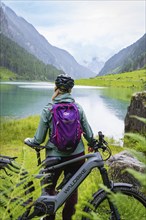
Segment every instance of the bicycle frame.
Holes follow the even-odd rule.
[[[111,185],[105,168],[104,167],[104,162],[99,152],[95,152],[97,153],[89,154],[85,155],[78,158],[73,159],[66,162],[65,162],[55,165],[43,170],[44,171],[51,171],[76,162],[84,159],[88,159],[85,162],[79,169],[64,186],[61,190],[57,195],[43,195],[38,198],[35,204],[36,206],[40,207],[41,204],[41,208],[44,203],[45,214],[51,214],[55,213],[58,209],[67,199],[73,192],[89,174],[93,168],[97,167],[100,170],[103,181],[106,186],[111,188]]]

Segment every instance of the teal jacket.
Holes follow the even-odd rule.
[[[86,118],[86,116],[82,108],[79,104],[75,102],[74,98],[72,97],[70,93],[64,93],[66,94],[62,94],[56,97],[53,102],[46,105],[43,109],[41,116],[39,125],[35,134],[34,138],[31,139],[31,142],[42,144],[45,140],[48,132],[48,136],[49,138],[52,132],[52,114],[50,110],[52,109],[52,105],[56,103],[67,102],[72,103],[70,102],[74,102],[77,106],[79,110],[80,118],[81,125],[83,130],[83,135],[85,139],[86,139],[88,143],[92,142],[93,138],[93,133],[91,128]],[[84,151],[84,145],[82,139],[80,141],[76,149],[73,153],[62,152],[58,151],[57,147],[52,143],[50,141],[48,137],[48,140],[46,144],[47,149],[46,150],[46,156],[61,156],[63,157],[71,155],[75,155],[80,153]]]

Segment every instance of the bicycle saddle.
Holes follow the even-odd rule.
[[[47,168],[60,163],[61,159],[60,157],[47,157],[46,159],[42,161],[42,167],[43,165],[46,169]]]

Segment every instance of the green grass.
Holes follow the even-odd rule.
[[[10,81],[8,80],[13,80],[13,81],[17,79],[18,75],[15,73],[3,67],[0,67],[0,80],[3,81],[8,81],[6,80]]]
[[[25,146],[23,142],[26,137],[33,137],[34,134],[36,130],[39,120],[39,116],[30,116],[30,117],[17,120],[13,119],[1,118],[0,127],[0,150],[1,154],[12,156],[18,156],[18,163],[19,161],[19,154],[20,156],[23,148],[24,147],[28,148],[27,149],[27,152],[31,152],[32,156],[35,157],[35,152],[33,152],[33,150],[26,146]]]
[[[98,76],[94,78],[87,79],[83,79],[77,80],[75,81],[76,85],[80,85],[95,86],[113,87],[133,88],[146,88],[146,69],[141,69],[143,70],[132,71],[134,72],[129,72],[118,74],[111,74],[103,76]]]

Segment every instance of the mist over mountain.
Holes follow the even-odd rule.
[[[97,74],[98,74],[104,65],[104,62],[99,60],[99,58],[97,57],[92,57],[92,60],[90,61],[85,60],[83,61],[83,65],[87,67],[89,69]]]
[[[131,45],[126,48],[123,49],[118,53],[113,56],[107,61],[102,69],[99,73],[99,75],[114,74],[125,72],[127,72],[139,69],[146,67],[146,34],[144,34],[141,38]]]
[[[16,13],[8,7],[6,6],[2,3],[0,9],[1,31],[2,34],[16,43],[30,53],[43,62],[43,63],[52,65],[58,69],[61,70],[66,73],[75,78],[87,78],[92,77],[96,75],[96,73],[95,73],[83,66],[77,63],[77,62],[71,54],[64,50],[51,45],[34,27],[23,18],[16,15]]]

